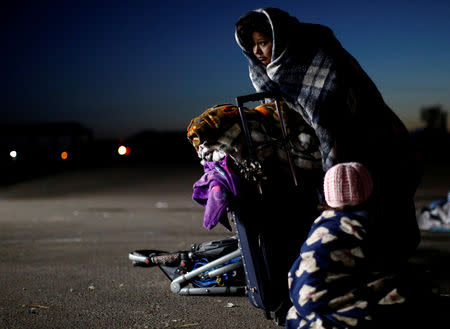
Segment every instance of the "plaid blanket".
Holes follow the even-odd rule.
[[[320,125],[318,107],[319,97],[325,98],[335,87],[335,73],[332,69],[333,60],[322,51],[319,51],[315,56],[309,66],[290,67],[287,69],[281,65],[269,65],[267,69],[260,65],[256,65],[250,66],[250,77],[257,92],[268,91],[273,91],[273,82],[283,83],[281,88],[275,87],[283,90],[283,94],[288,96],[286,100],[292,108],[297,110],[314,130],[320,141],[323,164],[323,168],[326,170],[336,163],[336,157],[334,145],[332,143],[332,137],[326,129]]]
[[[251,81],[257,92],[266,91],[280,92],[288,105],[303,116],[304,120],[312,127],[319,141],[324,172],[338,162],[356,161],[363,163],[368,167],[377,180],[384,179],[388,187],[391,178],[402,177],[402,183],[407,184],[411,181],[413,157],[410,147],[409,135],[404,125],[384,102],[376,86],[353,57],[341,45],[329,28],[321,25],[302,23],[285,12],[274,8],[254,10],[241,17],[237,23],[235,36],[238,43],[249,62],[249,72]],[[260,64],[248,44],[246,33],[251,33],[250,29],[242,28],[253,14],[265,17],[271,27],[273,40],[272,61],[266,66]],[[390,178],[386,177],[386,173],[394,173]]]

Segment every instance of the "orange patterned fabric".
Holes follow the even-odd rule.
[[[199,145],[206,141],[212,142],[220,136],[224,132],[228,130],[231,126],[240,121],[239,111],[236,105],[228,104],[220,104],[212,107],[203,112],[201,115],[191,120],[187,128],[187,136],[192,145],[197,149]],[[245,109],[247,120],[262,120],[268,122],[273,125],[278,125],[279,119],[274,102],[262,104],[252,109]],[[303,121],[300,115],[287,106],[285,102],[279,102],[284,115],[285,122],[293,124]]]
[[[196,148],[206,140],[210,140],[219,136],[221,132],[225,131],[233,125],[239,118],[239,112],[237,107],[231,104],[220,104],[212,107],[203,112],[201,115],[191,120],[191,121],[187,128],[187,136],[192,145]]]
[[[281,168],[286,171],[287,158],[285,146],[289,149],[295,166],[302,169],[316,169],[321,168],[321,154],[319,148],[319,142],[312,128],[305,122],[300,114],[289,108],[285,102],[279,102],[287,132],[287,137],[285,141],[282,135],[281,125],[275,102],[262,104],[251,109],[244,108],[248,126],[251,136],[256,159],[262,167]],[[230,104],[220,104],[209,108],[196,118],[192,119],[187,129],[187,138],[195,148],[199,157],[203,161],[219,161],[226,155],[230,155],[237,165],[247,168],[249,157],[246,138],[242,131],[240,114],[237,106]]]

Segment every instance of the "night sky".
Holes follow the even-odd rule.
[[[1,28],[0,79],[0,105],[3,123],[15,123],[76,121],[92,129],[96,137],[127,137],[141,130],[184,130],[191,119],[213,105],[226,102],[234,104],[234,97],[254,91],[248,76],[247,62],[234,39],[234,24],[240,16],[253,9],[263,7],[279,7],[304,22],[317,23],[329,26],[346,49],[354,55],[381,91],[385,100],[411,130],[420,126],[419,110],[424,106],[440,104],[448,112],[450,105],[450,2],[446,0],[438,1],[335,1],[165,1],[161,0],[133,1],[35,1],[3,1],[0,7]]]

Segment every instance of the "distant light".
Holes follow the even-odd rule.
[[[65,160],[68,158],[68,153],[64,151],[64,152],[61,153],[61,157],[64,161]]]
[[[11,158],[15,159],[17,156],[17,152],[14,150],[10,152],[10,154]]]
[[[118,150],[119,155],[125,155],[126,153],[126,147],[122,145],[122,146],[119,147]]]
[[[123,156],[127,156],[131,151],[131,149],[130,148],[123,145],[121,145],[118,149],[118,151],[119,155]]]

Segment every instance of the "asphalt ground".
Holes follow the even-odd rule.
[[[133,267],[128,258],[128,252],[139,249],[154,249],[172,251],[189,249],[192,243],[225,238],[231,235],[219,226],[208,232],[202,227],[203,209],[192,201],[192,184],[202,175],[200,165],[177,166],[168,164],[150,167],[139,166],[96,169],[60,173],[0,188],[0,328],[251,328],[281,328],[264,318],[262,311],[253,307],[245,296],[179,296],[170,291],[170,282],[158,268]],[[446,267],[450,259],[450,233],[444,232],[435,233],[423,232],[423,238],[413,262],[433,267],[438,274],[434,278],[438,284],[439,293],[445,295],[450,293],[450,277]],[[448,164],[428,167],[416,198],[416,208],[420,209],[431,201],[445,197],[450,187],[450,174]]]

